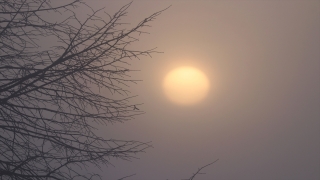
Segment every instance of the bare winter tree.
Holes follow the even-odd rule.
[[[130,79],[128,65],[132,59],[150,55],[155,50],[134,50],[130,48],[130,44],[138,40],[136,35],[144,33],[143,29],[162,12],[157,12],[146,18],[133,28],[128,29],[120,22],[130,4],[124,6],[113,15],[109,15],[102,10],[91,10],[90,16],[83,20],[77,17],[76,8],[81,7],[91,8],[80,0],[76,0],[60,5],[54,5],[48,0],[0,0],[0,178],[13,180],[90,179],[99,178],[99,174],[84,174],[76,169],[92,166],[98,166],[110,163],[110,158],[131,159],[137,153],[143,152],[150,144],[137,141],[127,141],[101,138],[96,133],[95,124],[102,124],[126,121],[141,113],[135,105],[131,103],[129,96],[120,97],[103,95],[100,90],[107,89],[112,94],[127,94],[126,84],[136,82]],[[65,17],[56,21],[46,17]],[[48,47],[48,42],[53,45]]]

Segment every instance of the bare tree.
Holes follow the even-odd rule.
[[[98,167],[104,164],[109,164],[112,157],[128,160],[134,157],[136,153],[143,152],[150,144],[137,141],[127,141],[111,139],[105,139],[97,135],[96,124],[103,124],[127,121],[137,115],[143,113],[129,100],[127,84],[136,82],[127,75],[131,71],[128,67],[131,60],[143,56],[148,56],[156,50],[133,50],[128,46],[138,40],[136,36],[145,33],[143,29],[163,11],[157,12],[144,19],[133,28],[126,29],[120,19],[126,15],[129,4],[124,6],[111,16],[102,10],[93,10],[81,0],[77,0],[61,5],[54,5],[48,0],[1,0],[0,5],[0,175],[1,179],[21,180],[64,179],[90,179],[99,178],[99,174],[86,174],[76,170],[92,165]],[[91,14],[84,20],[78,18],[76,11],[77,7],[85,7],[91,9]],[[101,93],[104,88],[114,95],[121,94],[127,96],[108,96]],[[65,18],[58,21],[46,18],[57,16]],[[51,42],[56,46],[48,47],[43,41]]]

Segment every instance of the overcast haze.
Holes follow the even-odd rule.
[[[129,87],[133,95],[139,94],[135,101],[145,103],[140,108],[147,113],[129,122],[106,126],[102,135],[119,139],[131,139],[143,141],[152,141],[154,148],[147,150],[145,154],[137,154],[140,159],[130,162],[114,161],[115,167],[109,167],[102,172],[109,179],[115,179],[130,174],[137,173],[130,179],[178,180],[190,177],[199,167],[218,159],[217,163],[205,169],[206,174],[197,176],[197,180],[320,180],[320,5],[320,1],[302,0],[245,1],[241,0],[216,1],[192,0],[134,0],[128,11],[128,16],[122,20],[134,25],[150,14],[173,5],[156,19],[147,30],[150,34],[140,37],[140,42],[132,47],[139,49],[156,48],[164,54],[154,54],[152,59],[146,57],[132,64],[132,68],[142,70],[132,74],[133,78],[143,80],[140,84]],[[209,78],[211,85],[209,94],[204,101],[194,106],[186,107],[175,105],[166,98],[161,87],[163,78],[170,69],[183,65],[190,65],[202,70]],[[94,0],[87,3],[94,8],[106,6],[106,12],[114,12],[130,1],[112,1]]]

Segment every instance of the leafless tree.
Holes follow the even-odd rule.
[[[157,12],[146,18],[132,28],[127,29],[120,19],[126,15],[129,4],[125,5],[114,14],[110,15],[102,10],[93,10],[81,0],[76,0],[60,5],[54,5],[48,0],[0,0],[0,178],[11,180],[92,179],[101,177],[97,174],[87,174],[76,170],[90,166],[98,167],[110,163],[110,158],[116,158],[128,160],[135,157],[136,153],[143,152],[150,144],[137,141],[127,141],[103,138],[97,135],[95,125],[126,121],[141,113],[136,104],[131,104],[127,84],[136,82],[129,77],[130,68],[129,64],[131,60],[144,56],[148,56],[156,50],[137,50],[131,49],[130,44],[138,40],[138,35],[145,33],[143,29],[163,11]],[[77,15],[76,11],[78,7],[90,8],[91,14],[85,19],[80,19]],[[101,93],[104,89],[109,91],[110,96]],[[53,20],[46,17],[65,17]],[[48,47],[48,41],[53,45]]]

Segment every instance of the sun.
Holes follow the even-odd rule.
[[[209,81],[205,74],[201,71],[193,67],[184,66],[186,67],[181,67],[174,69],[167,74],[164,79],[163,84],[163,89],[165,94],[169,100],[177,104],[182,105],[190,105],[197,104],[207,96],[209,89]]]

